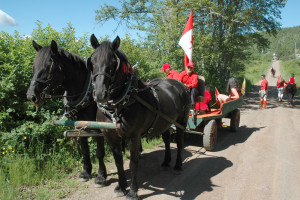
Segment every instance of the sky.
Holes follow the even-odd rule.
[[[138,39],[135,31],[127,29],[124,25],[119,27],[116,21],[111,20],[103,25],[102,26],[96,23],[95,18],[96,15],[95,10],[99,9],[100,5],[107,4],[117,6],[119,1],[117,0],[50,0],[46,1],[42,0],[0,0],[0,31],[4,31],[12,35],[16,29],[21,35],[31,35],[32,31],[37,28],[37,22],[38,20],[42,22],[42,27],[46,27],[49,23],[55,31],[62,31],[63,28],[67,27],[67,24],[71,22],[76,32],[76,37],[82,36],[86,33],[90,34],[94,33],[98,37],[108,35],[111,39],[117,36],[124,37],[126,33],[130,33],[131,37]],[[283,28],[289,27],[300,26],[300,0],[288,0],[288,1],[285,7],[282,11],[282,20],[280,20]]]

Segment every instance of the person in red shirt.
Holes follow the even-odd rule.
[[[199,114],[206,113],[210,112],[211,110],[209,103],[212,102],[212,98],[210,90],[210,85],[206,85],[205,88],[204,98],[204,102],[197,102],[196,104],[196,108],[197,112],[198,110],[200,111]]]
[[[285,84],[295,84],[295,80],[294,75],[292,72],[290,79],[288,83]]]
[[[285,80],[280,76],[282,75],[279,75],[277,83],[278,97],[278,101],[279,101],[281,102],[283,98],[284,86],[285,82],[286,84]]]
[[[232,100],[238,99],[241,95],[241,92],[240,87],[238,81],[234,78],[233,77],[228,80],[227,88],[227,92],[231,94],[228,96],[223,94],[219,94],[218,96],[218,100],[220,103],[221,104],[229,101]]]
[[[261,75],[262,82],[261,83],[261,87],[259,92],[260,96],[260,104],[261,102],[260,107],[262,107],[263,105],[264,102],[264,107],[265,109],[267,104],[267,99],[268,87],[269,89],[268,85],[268,81],[265,79],[265,75],[263,75],[265,74]]]
[[[199,95],[198,86],[198,76],[196,72],[194,72],[194,64],[193,62],[189,62],[186,67],[185,71],[184,71],[179,74],[179,76],[178,80],[182,82],[187,88],[190,91],[191,97],[192,108],[194,108],[195,104],[195,98]]]
[[[162,66],[162,70],[161,71],[165,72],[167,74],[166,78],[178,79],[179,75],[180,74],[176,71],[172,69],[170,65],[166,63],[167,64],[165,64]]]

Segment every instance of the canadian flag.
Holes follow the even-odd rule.
[[[220,94],[218,90],[216,89],[218,88],[215,88],[215,92],[216,104],[219,105],[220,105],[220,103],[218,99],[218,95]]]
[[[193,14],[191,10],[191,12],[189,18],[182,35],[179,41],[179,44],[183,49],[185,53],[185,66],[186,66],[188,62],[192,62],[192,56],[193,38]]]

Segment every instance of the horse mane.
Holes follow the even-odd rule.
[[[64,62],[68,62],[69,63],[73,66],[77,66],[83,69],[86,69],[86,62],[81,57],[74,53],[69,52],[59,47],[58,46],[58,51],[60,56],[63,58]]]
[[[110,54],[112,52],[114,52],[111,46],[112,43],[108,41],[103,41],[97,49],[97,51],[101,51],[102,56],[105,58],[109,58],[114,55],[107,55]],[[115,52],[120,59],[122,61],[126,63],[128,63],[128,61],[127,57],[123,51],[119,49]]]
[[[67,51],[62,48],[58,47],[58,52],[64,63],[66,63],[71,66],[73,67],[74,66],[78,67],[82,69],[86,69],[86,64],[84,60],[79,56],[77,54],[73,53]],[[45,62],[47,61],[46,57],[50,56],[51,48],[50,46],[46,46],[40,50],[34,62],[34,66],[44,66]]]

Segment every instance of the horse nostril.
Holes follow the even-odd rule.
[[[36,103],[37,99],[34,95],[31,97],[31,101],[35,103]]]

